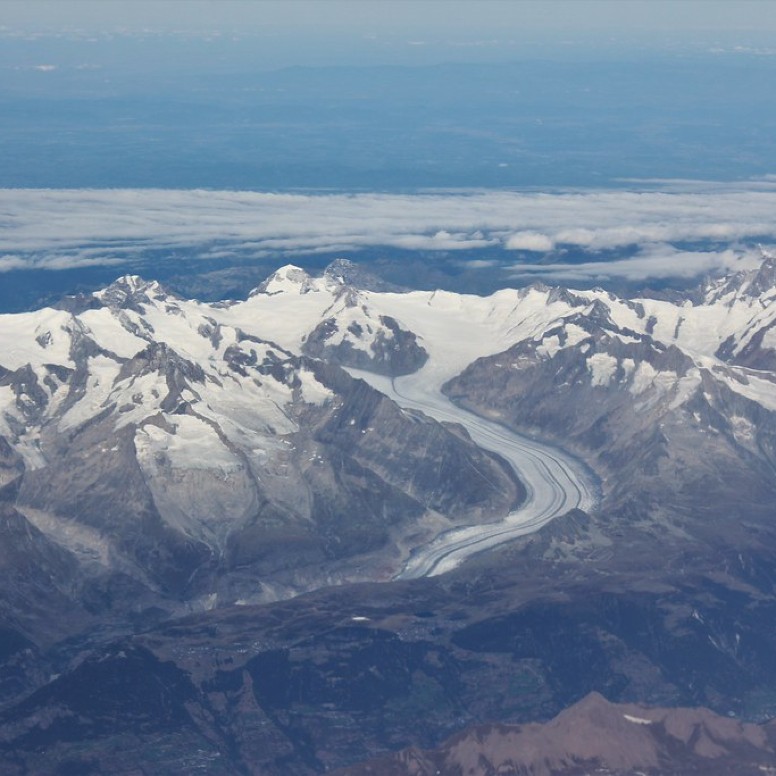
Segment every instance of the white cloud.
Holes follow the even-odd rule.
[[[728,248],[744,243],[776,241],[776,179],[763,178],[746,184],[651,183],[649,190],[578,190],[547,193],[486,191],[397,194],[318,195],[196,190],[0,190],[0,272],[22,267],[57,268],[117,263],[152,250],[206,257],[241,252],[263,257],[313,252],[354,252],[371,247],[402,250],[459,252],[465,261],[467,251],[517,249],[543,252],[571,245],[588,252],[638,249],[635,258],[584,264],[586,273],[660,273],[685,276],[693,268],[720,264],[722,252],[687,251],[687,245],[712,241]],[[577,264],[568,264],[567,272],[582,272]],[[549,273],[548,267],[520,271]]]
[[[578,264],[564,263],[544,265],[514,264],[506,268],[511,276],[522,279],[540,276],[545,279],[555,279],[559,282],[577,281],[592,282],[605,282],[612,279],[623,279],[633,281],[645,281],[671,277],[692,278],[705,274],[729,270],[740,270],[755,268],[762,261],[759,251],[737,251],[730,249],[719,251],[680,251],[668,245],[654,245],[631,258],[608,261],[595,261]]]
[[[18,269],[23,269],[28,266],[26,261],[19,256],[11,255],[2,255],[0,258],[0,272],[3,272]]]
[[[494,259],[473,259],[459,262],[459,265],[467,269],[474,269],[472,270],[492,268],[499,266],[499,262]]]
[[[575,229],[562,230],[556,234],[556,240],[560,243],[565,243],[583,247],[587,247],[592,246],[596,239],[596,232],[589,229],[581,228],[573,228]]]
[[[509,250],[519,250],[537,252],[550,252],[554,247],[554,241],[545,234],[534,231],[522,231],[509,236],[505,243],[505,247]]]

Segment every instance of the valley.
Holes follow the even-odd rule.
[[[620,297],[602,290],[578,291],[538,284],[482,297],[441,292],[385,290],[350,263],[339,259],[317,278],[291,265],[276,271],[244,300],[208,304],[175,296],[155,282],[128,275],[96,293],[66,298],[50,309],[0,317],[0,565],[3,644],[0,690],[0,752],[7,773],[187,773],[312,774],[369,763],[404,774],[387,754],[411,747],[417,763],[441,763],[443,741],[476,725],[541,723],[597,692],[611,702],[666,708],[698,706],[760,724],[776,714],[776,646],[772,631],[776,554],[773,505],[776,494],[776,261],[765,256],[760,267],[716,278],[680,298]],[[729,757],[744,753],[757,768],[770,757],[769,734],[732,740]],[[665,757],[664,738],[642,740],[648,757]],[[701,717],[698,730],[718,730],[712,717]]]
[[[529,439],[452,404],[421,371],[410,377],[387,378],[370,373],[351,369],[351,374],[364,380],[404,408],[420,411],[441,422],[461,424],[480,448],[496,453],[509,462],[527,491],[526,499],[517,510],[508,514],[501,523],[451,529],[436,537],[429,545],[415,547],[397,578],[408,579],[445,573],[458,565],[468,557],[537,530],[554,518],[574,510],[589,512],[595,508],[596,497],[593,477],[580,462],[558,450]]]

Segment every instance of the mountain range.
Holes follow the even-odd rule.
[[[183,772],[310,773],[352,765],[406,746],[430,750],[468,725],[545,720],[594,691],[624,703],[699,706],[761,722],[776,709],[774,502],[776,489],[776,260],[765,256],[760,268],[711,279],[687,294],[622,298],[601,289],[580,291],[536,285],[483,296],[392,289],[343,259],[315,278],[293,265],[280,268],[244,300],[210,304],[178,298],[155,282],[127,275],[98,293],[66,298],[52,308],[0,317],[0,608],[3,631],[0,746],[17,772]],[[201,753],[183,765],[179,752]],[[434,765],[443,754],[417,755]]]

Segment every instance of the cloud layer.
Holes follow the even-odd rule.
[[[52,269],[125,263],[152,250],[163,256],[182,251],[210,259],[239,253],[285,260],[296,254],[318,252],[354,253],[366,248],[456,252],[465,260],[467,252],[478,251],[475,260],[514,268],[515,274],[554,274],[585,277],[601,275],[641,278],[691,275],[738,263],[741,245],[776,241],[776,180],[764,178],[749,185],[687,184],[642,191],[609,190],[545,193],[481,191],[459,193],[323,195],[191,190],[0,190],[0,272],[23,268]],[[528,263],[539,256],[552,263],[540,268]],[[577,264],[581,250],[590,261]]]

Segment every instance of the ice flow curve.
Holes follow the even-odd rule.
[[[519,435],[499,424],[482,418],[455,405],[439,391],[426,388],[411,376],[393,379],[360,370],[348,369],[352,375],[362,379],[406,409],[419,410],[439,421],[458,423],[466,428],[475,444],[487,450],[497,453],[509,462],[526,489],[526,497],[519,507],[497,523],[458,527],[442,533],[429,543],[415,548],[396,579],[409,579],[442,574],[455,568],[466,558],[510,540],[536,531],[553,519],[573,509],[590,510],[596,503],[595,487],[583,464],[560,450]]]

